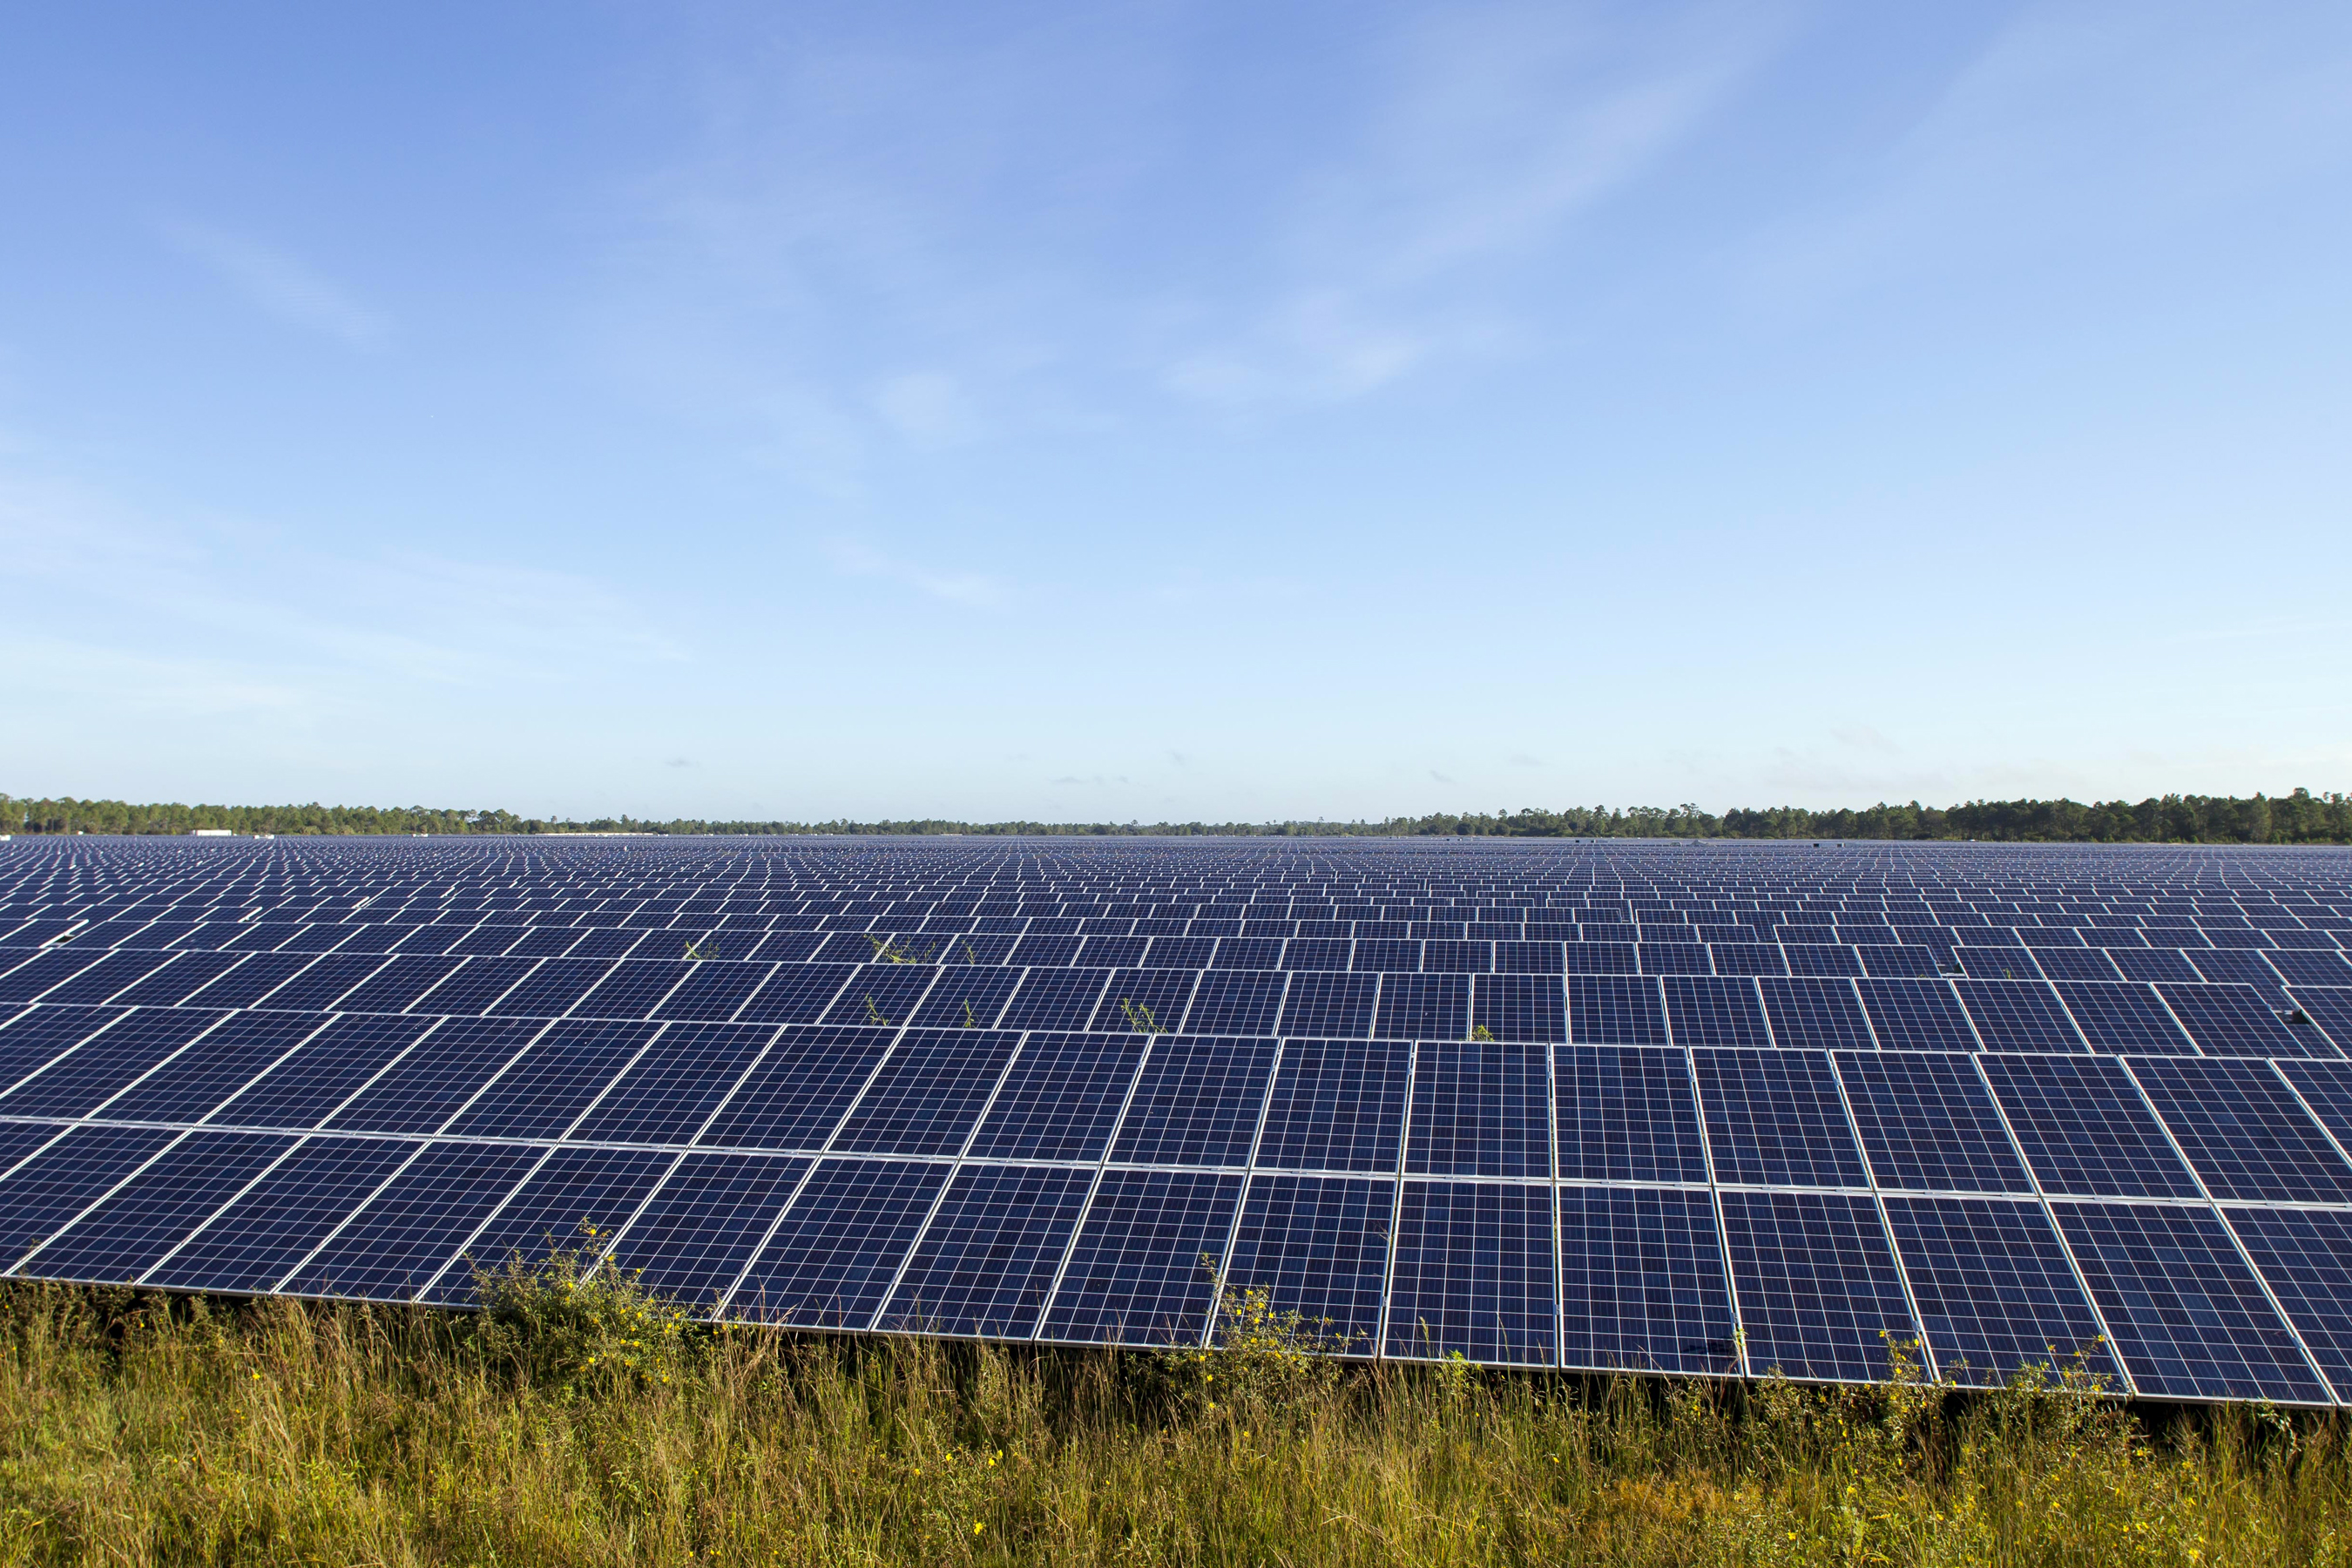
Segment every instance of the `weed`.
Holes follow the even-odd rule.
[[[878,1338],[798,1339],[766,1329],[700,1327],[608,1260],[604,1237],[583,1232],[573,1245],[483,1274],[481,1313],[163,1298],[37,1284],[0,1285],[0,1563],[730,1564],[1291,1564],[1294,1568],[1757,1567],[2092,1568],[2105,1564],[2352,1564],[2352,1448],[2343,1416],[2264,1408],[2178,1412],[2154,1425],[2106,1389],[2087,1350],[2018,1369],[2001,1387],[1963,1391],[1926,1377],[1916,1346],[1890,1340],[1884,1384],[1603,1379],[1340,1360],[1368,1348],[1245,1279],[1225,1285],[1206,1344],[1150,1355]]]
[[[1120,1005],[1130,1028],[1139,1033],[1155,1035],[1166,1033],[1165,1027],[1160,1024],[1148,1005],[1136,1004],[1122,996]]]
[[[869,994],[862,999],[867,1020],[870,1024],[884,1027],[891,1027],[895,1026],[887,1016],[882,1013]]]
[[[1473,1042],[1495,1042],[1496,1037],[1485,1025],[1474,1025],[1468,1037]]]
[[[900,944],[897,937],[881,937],[867,932],[866,939],[873,950],[874,961],[882,963],[919,964],[930,963],[938,951],[935,945],[919,952]]]

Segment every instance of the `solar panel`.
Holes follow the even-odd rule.
[[[947,1163],[826,1159],[818,1163],[777,1220],[726,1301],[727,1315],[753,1321],[814,1328],[865,1329],[877,1312],[954,1168]]]
[[[1275,1174],[1253,1176],[1247,1188],[1226,1269],[1224,1288],[1228,1293],[1262,1289],[1276,1313],[1298,1312],[1319,1334],[1356,1351],[1368,1352],[1379,1342],[1381,1310],[1395,1194],[1395,1182],[1352,1177]]]
[[[2031,1192],[2032,1187],[1993,1101],[1969,1057],[1891,1052],[1843,1054],[1834,1058],[1873,1171],[1883,1187],[1935,1191]]]
[[[1904,1343],[1918,1334],[1876,1205],[1871,1198],[1845,1194],[1726,1192],[1720,1194],[1725,1236],[1750,1370],[1803,1379],[1868,1380],[1886,1375],[1890,1363],[1888,1337]]]
[[[1557,1361],[1559,1328],[1552,1190],[1549,1185],[1493,1183],[1407,1181],[1402,1192],[1388,1310],[1387,1354],[1433,1360],[1457,1353],[1491,1364],[1550,1365]]]
[[[1837,1082],[1826,1057],[1808,1052],[1698,1050],[1692,1057],[1716,1173],[1721,1181],[1778,1185],[1864,1186],[1868,1184]]]
[[[898,1328],[1076,1342],[1198,1341],[1219,1275],[1331,1322],[1352,1353],[1677,1372],[1884,1376],[1888,1333],[1923,1331],[1936,1369],[1975,1384],[2075,1347],[2105,1315],[2139,1392],[2193,1399],[2345,1394],[2270,1353],[2297,1333],[2331,1376],[2344,1366],[2342,1219],[2352,1188],[2352,978],[2329,921],[2352,927],[2340,856],[2293,851],[1348,841],[540,840],[415,843],[18,841],[0,849],[0,1198],[22,1274],[463,1304],[476,1263],[592,1240],[703,1312],[854,1331]]]
[[[1243,1183],[1241,1176],[1203,1172],[1113,1170],[1105,1172],[1073,1245],[1060,1284],[1036,1333],[1047,1340],[1136,1344],[1196,1343],[1206,1330],[1215,1275],[1203,1262],[1220,1258],[1231,1230]]]
[[[2121,1064],[2113,1059],[1987,1056],[1979,1063],[2039,1183],[2046,1191],[2088,1196],[2198,1196],[2197,1184]]]
[[[879,1315],[877,1327],[895,1331],[1014,1338],[1027,1337],[1035,1327],[1090,1187],[1091,1173],[1067,1169],[979,1165],[961,1169]]]
[[[2057,1205],[2057,1218],[2138,1391],[2166,1399],[2265,1398],[2285,1403],[2331,1403],[2330,1395],[2215,1214],[2207,1208],[2121,1204]]]
[[[1432,1042],[1420,1047],[1415,1066],[1405,1169],[1413,1174],[1549,1178],[1550,1141],[1549,1054],[1543,1047],[1499,1042]]]
[[[2021,1368],[2081,1368],[2106,1378],[2112,1388],[2123,1387],[2119,1368],[2048,1215],[2039,1204],[1995,1198],[1891,1197],[1886,1200],[1888,1221],[1917,1303],[1920,1322],[1944,1376],[1971,1386],[1999,1386]]]

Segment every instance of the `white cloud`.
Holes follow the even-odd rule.
[[[1268,301],[1222,340],[1173,356],[1164,380],[1184,396],[1224,405],[1352,399],[1444,359],[1497,354],[1526,333],[1514,320],[1512,269],[1557,241],[1570,221],[1646,173],[1700,125],[1765,53],[1766,28],[1709,8],[1612,31],[1560,5],[1506,5],[1440,10],[1388,39],[1386,95],[1348,155],[1307,181],[1294,207],[1299,216],[1278,244],[1280,279]]]
[[[164,236],[177,249],[210,268],[257,307],[286,322],[364,349],[380,346],[389,335],[388,321],[300,259],[249,238],[208,226],[186,222],[168,222],[162,226]]]

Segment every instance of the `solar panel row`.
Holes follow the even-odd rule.
[[[463,1304],[472,1265],[583,1237],[713,1314],[814,1328],[1128,1343],[1202,1335],[1223,1289],[1262,1288],[1358,1352],[1535,1365],[1852,1378],[1885,1376],[1889,1336],[1966,1383],[2070,1353],[2147,1395],[2330,1403],[2352,1394],[2352,1061],[2342,858],[1888,849],[1695,851],[1675,847],[758,845],[161,846],[29,845],[0,863],[0,1263],[20,1276]]]

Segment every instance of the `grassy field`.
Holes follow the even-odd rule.
[[[233,1306],[19,1285],[0,1299],[0,1563],[153,1563],[1547,1564],[2347,1563],[2352,1554],[2352,1458],[2338,1421],[2252,1410],[2151,1423],[2060,1373],[1979,1396],[1911,1384],[1846,1390],[1509,1377],[1456,1368],[1346,1368],[1298,1351],[1312,1336],[1241,1295],[1222,1349],[1180,1359],[699,1331],[614,1279],[562,1270],[500,1281],[480,1318],[255,1303]]]

